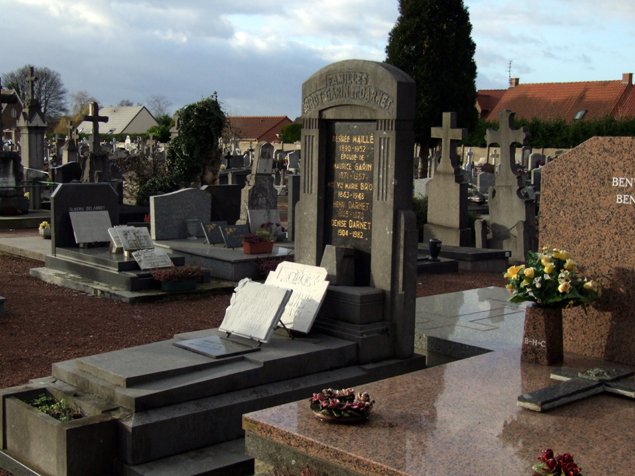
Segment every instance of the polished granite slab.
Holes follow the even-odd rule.
[[[415,347],[423,351],[430,351],[459,359],[470,357],[491,351],[496,351],[520,346],[522,342],[526,303],[518,304],[508,302],[509,294],[505,288],[489,287],[420,298],[416,300]]]
[[[543,449],[550,447],[558,453],[571,452],[585,475],[608,474],[615,476],[630,476],[635,466],[635,440],[631,435],[635,419],[635,404],[631,399],[617,395],[600,394],[544,413],[537,413],[517,406],[517,396],[557,383],[550,379],[551,367],[521,362],[519,347],[472,358],[361,386],[355,390],[368,392],[377,401],[368,421],[360,425],[334,425],[317,421],[310,411],[306,400],[243,415],[247,453],[277,467],[299,468],[308,465],[313,470],[342,475],[411,475],[415,476],[462,475],[518,476],[531,474],[530,469]],[[599,360],[566,353],[564,365],[581,370],[608,365]]]

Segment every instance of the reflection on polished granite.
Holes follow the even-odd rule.
[[[635,440],[632,436],[635,406],[631,398],[602,394],[540,414],[517,406],[517,396],[557,383],[549,378],[551,367],[521,362],[519,347],[468,359],[361,386],[355,390],[368,392],[377,401],[369,420],[360,426],[334,425],[317,421],[309,410],[308,401],[301,401],[244,415],[243,427],[247,432],[246,442],[248,454],[271,464],[297,468],[302,465],[333,474],[350,475],[462,475],[519,476],[532,474],[530,469],[543,449],[550,447],[559,453],[570,452],[587,475],[631,476],[635,467]],[[566,353],[564,365],[580,369],[605,366],[607,362]]]
[[[491,351],[503,350],[521,345],[522,341],[526,303],[518,304],[508,302],[509,294],[505,288],[489,287],[440,295],[418,298],[416,303],[415,348],[434,352],[457,358],[465,358]]]

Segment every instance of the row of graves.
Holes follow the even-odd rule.
[[[283,262],[262,284],[247,280],[239,282],[220,328],[177,335],[170,340],[54,364],[52,377],[33,380],[28,385],[1,390],[3,405],[0,465],[10,470],[20,467],[28,475],[39,470],[51,475],[254,474],[253,458],[244,454],[242,414],[307,397],[324,387],[349,387],[425,368],[425,357],[414,355],[416,229],[410,194],[397,184],[412,182],[412,151],[415,84],[407,75],[390,65],[361,61],[351,61],[328,66],[327,74],[348,79],[338,87],[355,87],[359,93],[334,98],[331,91],[317,92],[304,100],[306,160],[297,215],[295,263]],[[106,204],[102,194],[84,192],[82,211],[68,205],[81,190],[105,185],[70,184],[58,187],[53,197],[53,236],[56,255],[69,252],[68,261],[99,253],[95,258],[122,263],[126,257],[93,247],[68,249],[76,231],[90,220],[99,220],[100,229],[121,240],[122,249],[128,240],[150,243],[147,236],[129,228],[118,228],[113,212],[115,193]],[[81,407],[86,417],[66,423],[48,420],[25,402],[45,392]],[[340,145],[360,147],[354,164]],[[152,237],[155,241],[162,228],[152,226]],[[57,213],[66,199],[69,212]],[[187,224],[179,222],[179,229],[187,233]],[[318,120],[321,110],[329,116]],[[346,201],[340,192],[348,188]],[[354,173],[356,165],[364,172]]]

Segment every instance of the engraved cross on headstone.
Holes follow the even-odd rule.
[[[2,113],[2,104],[15,104],[18,100],[15,94],[1,94],[2,89],[1,78],[0,79],[0,151],[2,150],[3,144],[3,134],[4,128],[3,130]]]
[[[467,139],[467,129],[461,128],[456,128],[456,112],[443,112],[443,123],[442,127],[435,127],[431,128],[431,137],[442,139],[442,151],[441,160],[436,172],[447,173],[451,173],[455,174],[460,173],[458,170],[458,164],[455,152],[454,142]]]
[[[517,405],[531,410],[540,412],[552,409],[568,403],[601,393],[615,393],[635,399],[635,380],[633,380],[634,371],[618,368],[603,369],[597,368],[581,372],[576,369],[563,367],[552,370],[551,379],[561,380],[561,383],[532,392],[518,397]]]
[[[486,134],[486,141],[488,146],[493,143],[499,144],[501,153],[501,158],[500,162],[501,166],[499,174],[501,181],[497,180],[497,184],[512,185],[519,184],[520,177],[516,173],[517,167],[515,161],[515,143],[525,144],[529,136],[528,128],[524,126],[520,129],[514,129],[514,115],[516,114],[509,110],[504,110],[499,113],[499,130],[487,129]]]
[[[99,122],[108,123],[108,117],[103,116],[99,116],[99,108],[98,103],[93,101],[89,105],[89,114],[83,117],[83,121],[87,121],[93,123],[92,134],[92,139],[90,145],[90,152],[100,152],[99,127]]]

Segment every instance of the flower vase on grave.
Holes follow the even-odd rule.
[[[440,253],[441,249],[442,241],[438,239],[433,238],[429,240],[430,261],[438,261],[438,257]]]
[[[563,335],[562,312],[561,308],[544,307],[531,303],[526,309],[521,359],[522,361],[544,365],[551,365],[559,363],[563,361]]]
[[[197,238],[197,232],[199,227],[199,223],[200,223],[198,219],[187,219],[186,222],[188,235],[187,239],[190,240],[196,240]]]

